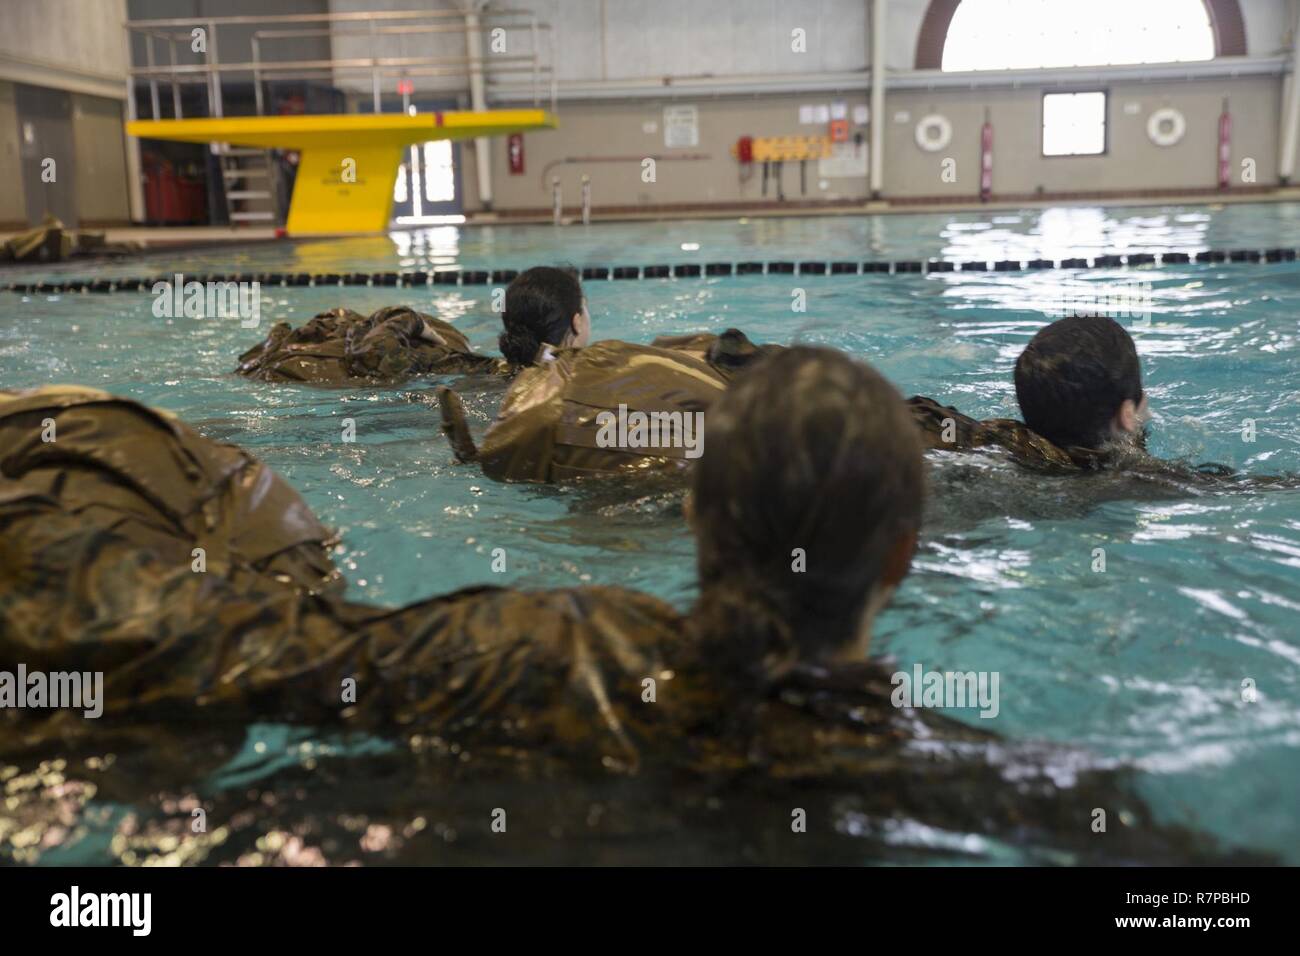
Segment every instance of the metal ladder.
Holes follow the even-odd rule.
[[[222,174],[229,223],[233,226],[248,222],[278,223],[280,218],[275,192],[276,184],[270,151],[248,148],[233,147],[226,143],[217,143],[212,148],[218,158]]]

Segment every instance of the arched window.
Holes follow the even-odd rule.
[[[1202,61],[1218,56],[1245,54],[1244,31],[1238,0],[931,0],[917,44],[917,68],[968,71]]]

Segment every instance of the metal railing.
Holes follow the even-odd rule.
[[[125,25],[128,62],[128,106],[131,119],[138,119],[135,94],[138,80],[147,81],[153,120],[162,119],[160,86],[169,85],[174,118],[183,118],[181,90],[186,83],[207,88],[208,116],[223,117],[223,83],[236,75],[248,76],[253,86],[256,115],[265,115],[265,84],[285,80],[324,80],[339,86],[341,78],[368,77],[374,112],[381,112],[386,79],[465,78],[466,90],[475,72],[487,79],[525,75],[531,80],[534,106],[542,105],[544,91],[553,111],[558,97],[555,73],[555,39],[553,29],[529,10],[484,10],[469,18],[463,11],[441,11],[398,11],[161,19],[128,21]],[[330,53],[327,58],[283,59],[268,56],[283,40],[328,40]],[[439,35],[463,35],[465,55],[431,51],[405,56],[404,41],[417,36],[429,47]],[[228,62],[220,60],[221,28],[226,28],[227,45],[235,28],[247,35],[251,59]],[[366,56],[335,56],[337,47],[364,41]],[[524,52],[496,51],[497,42],[516,43],[522,35],[529,39]],[[377,47],[395,38],[400,56],[383,55]],[[134,65],[137,36],[144,40],[144,66]],[[447,93],[461,89],[455,84],[436,87],[428,92]],[[167,62],[159,63],[160,44],[165,44]],[[191,55],[201,58],[196,62],[181,62]]]

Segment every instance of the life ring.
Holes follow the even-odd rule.
[[[950,143],[952,136],[952,126],[950,122],[945,116],[936,113],[927,115],[919,120],[915,128],[915,140],[918,147],[929,152],[935,152],[943,149]]]
[[[1162,147],[1172,146],[1180,142],[1186,133],[1186,120],[1183,113],[1173,107],[1165,107],[1154,111],[1148,117],[1147,128],[1147,133],[1150,140],[1155,144]]]

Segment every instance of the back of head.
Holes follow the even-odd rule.
[[[519,274],[507,287],[503,318],[504,330],[499,338],[499,347],[506,360],[515,365],[530,365],[543,344],[559,345],[570,330],[574,316],[583,310],[583,297],[581,285],[574,270],[543,266],[531,268]]]
[[[793,347],[764,358],[742,375],[708,414],[706,452],[694,471],[693,503],[701,592],[695,623],[713,648],[751,677],[770,673],[782,660],[823,658],[853,644],[876,585],[904,573],[921,517],[923,490],[922,449],[917,429],[897,391],[873,369],[829,348]],[[897,566],[900,540],[907,545],[901,568]]]
[[[1111,318],[1099,316],[1071,316],[1049,324],[1035,335],[1017,360],[1014,374],[1017,397],[1023,419],[1030,428],[1057,445],[1098,448],[1107,443],[1115,416],[1126,399],[1138,404],[1142,397],[1141,369],[1134,342],[1125,329]]]

